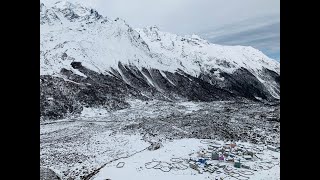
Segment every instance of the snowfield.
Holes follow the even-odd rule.
[[[158,169],[147,169],[148,163],[154,161],[172,162],[173,157],[181,159],[187,158],[192,154],[204,148],[207,148],[207,144],[202,144],[200,139],[182,139],[180,140],[176,140],[165,142],[164,147],[156,151],[144,151],[126,159],[122,159],[113,162],[107,165],[103,168],[100,171],[93,179],[96,180],[106,180],[104,179],[119,180],[135,179],[144,180],[161,180],[165,179],[170,180],[205,180],[203,179],[213,180],[222,178],[225,179],[237,179],[222,173],[212,173],[205,172],[201,174],[194,170],[195,169],[188,168],[184,170],[174,169],[168,172],[164,172]],[[251,175],[247,175],[248,179],[271,180],[280,179],[280,167],[279,163],[280,159],[278,152],[273,152],[269,150],[265,150],[263,156],[265,161],[271,160],[273,164],[271,169],[267,170],[249,171]],[[236,171],[242,171],[234,167],[232,163],[222,163],[218,161],[213,161],[216,163],[225,164]],[[122,168],[118,168],[117,166],[119,162],[124,162],[124,166]],[[254,164],[264,164],[258,161]],[[241,177],[238,179],[247,179],[247,178]],[[186,163],[180,163],[182,164],[189,165]],[[224,143],[221,140],[220,143]],[[223,172],[221,167],[221,172]]]

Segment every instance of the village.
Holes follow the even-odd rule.
[[[165,146],[170,146],[175,148],[175,150],[155,143],[148,148],[149,151],[141,152],[133,157],[121,159],[106,165],[95,175],[93,179],[97,180],[113,179],[125,179],[131,177],[136,177],[140,179],[146,179],[150,178],[155,179],[159,178],[174,179],[213,179],[211,180],[232,179],[246,180],[251,179],[280,179],[279,175],[280,161],[280,151],[279,147],[260,145],[260,146],[247,143],[223,143],[223,141],[209,140],[186,139],[168,142]]]

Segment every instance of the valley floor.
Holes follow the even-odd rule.
[[[250,164],[252,168],[256,167],[256,171],[243,169],[235,168],[231,162],[220,162],[217,160],[211,162],[214,164],[226,165],[227,169],[234,172],[233,174],[229,174],[222,168],[217,169],[214,173],[205,172],[201,173],[189,167],[187,162],[188,158],[197,152],[207,148],[209,144],[202,144],[200,139],[182,139],[180,140],[176,140],[164,143],[164,147],[155,151],[144,151],[126,159],[120,159],[111,163],[106,165],[93,179],[96,180],[106,180],[104,179],[119,180],[135,179],[144,180],[161,180],[165,179],[172,180],[205,180],[203,179],[213,180],[222,178],[227,180],[238,179],[270,180],[280,179],[280,153],[267,150],[261,151],[261,157],[263,157],[263,161],[258,161],[246,162],[246,164]],[[183,167],[179,169],[171,168],[176,166],[176,164],[171,164],[173,159],[185,160],[178,163],[178,167]],[[162,161],[162,166],[151,168],[149,168],[155,165],[157,161]],[[124,163],[124,167],[119,168],[120,163]],[[267,168],[265,162],[270,162]],[[258,167],[262,165],[266,167]],[[169,170],[169,172],[163,172]]]
[[[100,109],[85,109],[80,116],[61,120],[40,122],[40,166],[54,170],[62,179],[109,179],[114,180],[131,179],[213,179],[218,176],[227,178],[248,179],[244,176],[234,177],[239,175],[239,169],[235,169],[230,163],[224,162],[228,167],[233,168],[234,173],[228,172],[228,177],[221,168],[221,174],[204,172],[200,174],[194,169],[189,168],[188,164],[178,166],[187,168],[173,169],[168,172],[164,172],[159,169],[148,168],[148,162],[157,161],[170,162],[171,158],[183,158],[183,163],[201,149],[208,148],[209,143],[204,143],[203,139],[213,139],[221,143],[232,139],[238,144],[243,144],[250,148],[253,146],[263,148],[259,155],[261,159],[246,163],[257,169],[246,176],[252,179],[280,179],[279,152],[274,152],[266,149],[265,144],[278,146],[280,141],[280,127],[279,106],[272,106],[249,102],[213,102],[209,103],[197,102],[182,102],[178,103],[158,101],[136,101],[130,101],[131,107],[120,111],[110,112]],[[163,145],[158,149],[151,152],[147,149],[153,141]],[[119,162],[124,165],[121,169],[116,167]],[[269,166],[261,165],[268,160]]]

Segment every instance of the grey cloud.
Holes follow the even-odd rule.
[[[249,19],[248,20],[239,22],[239,23],[227,25],[216,29],[208,30],[210,32],[204,32],[200,33],[201,36],[213,43],[225,45],[240,45],[251,46],[260,50],[270,57],[279,60],[280,58],[280,22],[278,18],[266,17],[261,18]]]

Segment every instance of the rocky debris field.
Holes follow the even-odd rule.
[[[162,144],[168,140],[187,139],[211,139],[249,142],[262,145],[271,145],[278,147],[280,143],[280,109],[279,105],[267,105],[249,101],[245,102],[219,101],[207,103],[201,102],[184,102],[144,101],[136,100],[129,102],[130,108],[120,110],[111,112],[101,109],[84,108],[80,116],[61,120],[50,120],[42,121],[40,135],[40,165],[45,168],[49,168],[56,172],[63,179],[88,179],[88,176],[107,163],[123,157],[129,157],[143,150],[154,149],[162,149]]]
[[[131,130],[135,132],[141,132],[146,137],[150,137],[152,140],[155,137],[160,137],[164,139],[183,138],[190,138],[207,139],[220,138],[228,140],[241,140],[256,143],[266,143],[275,145],[279,145],[280,119],[280,111],[279,107],[265,106],[259,103],[248,103],[226,102],[215,102],[211,103],[198,103],[196,107],[199,108],[192,113],[187,113],[178,110],[170,112],[165,115],[153,118],[145,117],[138,119],[122,128],[124,130]],[[175,109],[174,104],[167,104]],[[181,104],[176,108],[181,108]]]

